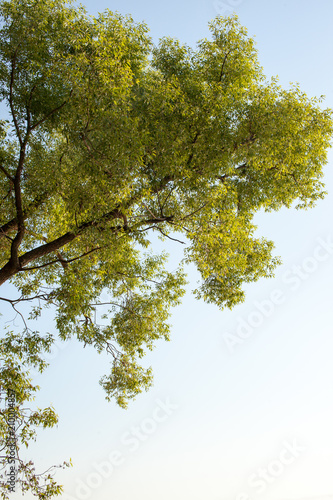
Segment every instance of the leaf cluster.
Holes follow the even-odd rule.
[[[20,403],[34,392],[27,373],[20,371],[20,359],[42,371],[45,367],[41,351],[50,349],[53,339],[30,330],[30,321],[37,319],[46,307],[54,311],[58,335],[63,341],[75,336],[79,341],[111,356],[111,371],[100,380],[108,399],[115,398],[121,407],[152,384],[152,370],[143,368],[138,361],[161,339],[168,339],[170,310],[181,302],[186,283],[184,264],[194,264],[202,277],[194,295],[222,308],[232,307],[244,300],[243,285],[272,275],[279,261],[273,254],[273,242],[257,237],[253,217],[259,210],[271,211],[286,207],[308,208],[325,195],[322,177],[333,128],[331,110],[322,108],[320,99],[308,98],[297,85],[283,90],[275,78],[268,82],[258,61],[256,46],[236,17],[218,17],[210,23],[211,36],[191,48],[177,40],[165,37],[154,47],[145,24],[108,10],[94,18],[82,8],[61,0],[1,0],[0,5],[0,96],[10,115],[0,121],[0,285],[8,281],[17,286],[18,299],[0,298],[16,310],[23,302],[33,304],[29,321],[23,318],[23,335],[11,334],[0,341],[8,360],[1,374],[4,386],[13,388]],[[178,269],[170,271],[164,252],[159,251],[169,239],[185,244],[184,260]],[[27,417],[27,426],[55,424],[53,413],[40,411]],[[23,434],[26,443],[34,434],[27,430]]]

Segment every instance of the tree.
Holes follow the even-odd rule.
[[[76,338],[112,355],[112,371],[101,380],[107,399],[113,398],[124,408],[128,400],[150,386],[153,374],[140,366],[139,361],[158,338],[169,339],[169,309],[180,303],[186,281],[183,266],[171,273],[166,266],[166,255],[150,253],[155,233],[163,240],[171,238],[185,244],[184,264],[194,262],[203,280],[194,295],[220,307],[231,307],[244,300],[243,284],[271,276],[280,259],[272,256],[273,242],[255,236],[254,214],[260,210],[277,210],[282,207],[309,208],[324,195],[321,179],[332,130],[331,110],[320,108],[320,99],[309,99],[296,85],[285,91],[274,79],[267,81],[259,64],[254,43],[235,17],[217,17],[210,25],[211,39],[199,41],[196,50],[167,37],[154,47],[145,24],[135,24],[131,18],[107,11],[95,18],[88,16],[83,7],[76,8],[62,0],[1,0],[0,7],[2,22],[0,41],[0,93],[10,116],[1,120],[0,183],[1,206],[0,249],[0,285],[10,281],[17,289],[17,298],[0,297],[16,310],[21,302],[33,304],[29,320],[22,316],[23,332],[7,331],[1,339],[1,387],[14,392],[20,429],[15,436],[17,448],[35,436],[35,426],[53,426],[57,418],[52,408],[25,412],[23,402],[33,398],[34,388],[28,369],[32,366],[44,371],[43,353],[51,348],[54,337],[31,330],[29,321],[38,318],[44,308],[53,307],[59,339]],[[61,492],[50,475],[42,485],[31,461],[27,464],[16,455],[22,489],[30,489],[41,499]],[[9,409],[1,410],[1,442],[5,450],[10,440]],[[2,481],[3,499],[9,487]],[[105,316],[96,323],[100,308]]]

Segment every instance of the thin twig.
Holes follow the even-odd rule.
[[[204,208],[208,203],[207,201],[206,203],[205,203],[200,207],[191,213],[186,215],[179,220],[183,220],[192,216]]]
[[[37,128],[37,127],[43,123],[50,117],[55,113],[63,108],[68,102],[68,100],[66,100],[60,105],[52,110],[45,116],[34,124],[30,129],[30,131],[32,131]]]
[[[156,228],[162,235],[171,240],[182,244],[185,245],[186,243],[182,241],[175,238],[170,237],[168,234],[164,233],[162,229],[158,226],[155,226]]]
[[[67,259],[59,258],[53,261],[44,264],[39,266],[21,268],[19,271],[26,271],[37,270],[48,266],[57,263],[65,264],[67,265],[88,255],[96,251],[101,249],[103,247],[97,247],[89,251],[82,254],[81,255],[71,259]]]

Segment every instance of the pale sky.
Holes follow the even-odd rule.
[[[58,478],[65,486],[64,500],[288,500],[292,499],[333,500],[333,362],[332,310],[333,244],[333,181],[331,152],[325,178],[329,195],[311,211],[284,211],[257,216],[258,232],[276,242],[276,253],[283,261],[274,278],[247,286],[247,301],[230,311],[219,311],[216,307],[196,301],[189,292],[172,316],[172,342],[159,344],[146,361],[154,368],[155,383],[150,392],[141,395],[125,411],[106,401],[98,380],[109,368],[109,359],[74,342],[55,351],[48,371],[37,379],[41,389],[38,401],[39,406],[53,404],[61,419],[58,428],[41,433],[32,455],[43,468],[72,457],[74,467],[58,474]],[[146,20],[155,42],[163,35],[174,36],[190,45],[208,35],[207,24],[215,15],[237,13],[241,22],[256,39],[261,64],[267,77],[278,75],[283,86],[296,81],[309,96],[326,95],[325,107],[333,107],[333,74],[332,65],[333,33],[333,2],[329,0],[278,0],[183,0],[163,2],[124,0],[89,0],[86,4],[89,12],[94,14],[107,8],[132,15],[136,21]],[[174,263],[181,254],[178,245],[172,242],[167,249],[175,254]],[[45,320],[39,328],[54,332],[53,324]],[[191,269],[191,285],[195,287],[196,273]]]

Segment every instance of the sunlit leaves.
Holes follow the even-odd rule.
[[[74,335],[85,344],[91,344],[100,352],[114,344],[121,354],[115,358],[111,395],[119,382],[124,399],[128,380],[130,398],[148,383],[136,368],[127,380],[120,359],[141,357],[160,338],[169,338],[169,309],[179,304],[185,285],[184,271],[165,271],[165,258],[144,253],[153,231],[166,238],[181,234],[187,245],[186,261],[195,263],[203,279],[195,294],[222,307],[231,307],[244,299],[242,284],[270,276],[279,260],[272,255],[273,243],[256,237],[251,219],[259,209],[272,210],[297,203],[301,206],[310,206],[323,196],[321,176],[332,131],[331,111],[320,109],[318,100],[310,99],[296,86],[284,91],[275,80],[266,82],[259,64],[254,43],[235,17],[217,18],[209,25],[213,38],[199,41],[196,50],[167,37],[153,49],[144,24],[135,24],[131,18],[107,11],[95,18],[88,16],[85,10],[60,1],[40,0],[36,3],[13,0],[0,3],[3,21],[0,45],[2,61],[0,76],[2,95],[10,110],[12,123],[2,122],[1,187],[5,210],[2,216],[1,258],[4,265],[8,261],[15,231],[16,204],[12,186],[18,162],[21,162],[20,187],[23,199],[24,235],[20,247],[22,266],[13,273],[12,280],[26,300],[38,300],[31,313],[30,320],[39,317],[43,304],[56,307],[56,324],[60,337],[64,340]],[[29,337],[31,362],[34,355],[33,338]],[[16,344],[6,346],[15,352]]]
[[[30,330],[30,322],[37,319],[45,307],[53,308],[59,337],[64,341],[72,337],[110,355],[112,371],[101,380],[107,399],[114,398],[121,407],[152,384],[152,371],[139,365],[139,360],[161,339],[169,339],[171,309],[180,303],[186,282],[183,266],[170,272],[165,253],[149,251],[159,235],[162,244],[169,238],[185,245],[185,263],[194,263],[201,276],[195,295],[222,308],[232,307],[244,300],[243,285],[272,275],[279,259],[273,255],[273,243],[257,236],[252,217],[260,210],[276,210],[284,206],[309,207],[324,196],[322,177],[333,128],[331,110],[322,109],[321,99],[310,99],[295,85],[283,90],[276,79],[266,82],[254,43],[236,17],[218,17],[210,24],[211,38],[199,41],[196,49],[166,36],[153,48],[146,25],[107,10],[93,18],[82,8],[60,0],[13,0],[0,2],[2,22],[0,33],[0,94],[9,111],[10,120],[0,122],[0,196],[3,204],[0,219],[0,283],[10,279],[21,295],[8,303],[16,310],[21,300],[34,304],[21,336],[14,333],[0,341],[7,356],[7,366],[2,372],[3,383],[14,387],[21,402],[35,393],[27,372],[19,369],[20,364],[44,370],[43,351],[50,349],[52,338]],[[26,428],[25,444],[34,437],[33,426],[52,426],[57,420],[52,410],[33,412]],[[25,469],[30,482],[34,481],[33,463]],[[53,482],[43,499],[58,492]]]
[[[37,368],[41,373],[47,366],[43,358],[43,354],[49,351],[53,341],[50,335],[43,337],[34,332],[27,332],[21,335],[8,331],[0,341],[0,381],[1,391],[0,400],[1,404],[0,413],[0,444],[2,451],[0,459],[0,464],[3,472],[10,463],[15,464],[17,486],[21,486],[21,492],[30,491],[38,498],[50,498],[62,492],[62,487],[56,483],[51,472],[54,467],[45,473],[38,474],[32,461],[28,461],[22,458],[20,452],[22,447],[28,448],[32,441],[36,441],[38,428],[52,428],[58,423],[58,417],[52,407],[41,409],[32,407],[36,391],[40,388],[33,384],[29,372],[29,368]],[[1,496],[5,500],[9,499],[8,478],[2,473],[0,479]],[[6,454],[14,442],[15,453],[11,462]],[[58,467],[67,467],[71,465],[68,461]],[[11,405],[7,404],[10,397]]]

